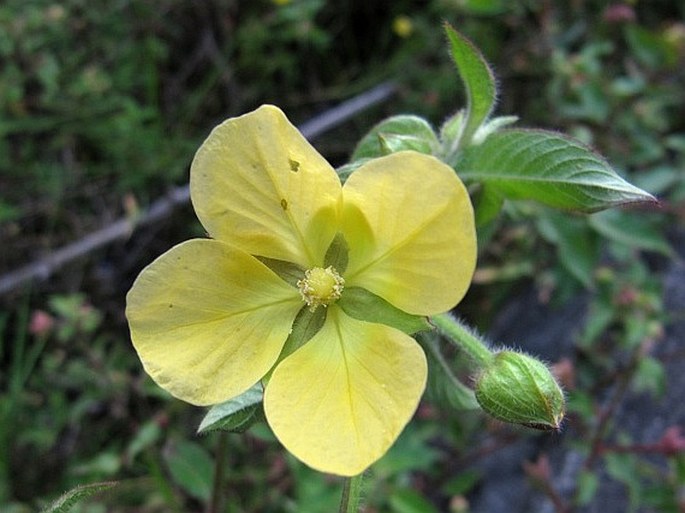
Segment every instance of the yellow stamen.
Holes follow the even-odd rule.
[[[334,302],[340,297],[344,287],[344,280],[336,270],[331,266],[326,268],[316,267],[305,271],[305,277],[297,282],[298,287],[303,299],[313,312],[320,304],[325,307]]]

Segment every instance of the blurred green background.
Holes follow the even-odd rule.
[[[668,390],[666,360],[649,352],[683,317],[683,310],[670,311],[664,301],[664,272],[681,262],[685,246],[685,4],[676,0],[637,0],[630,2],[527,0],[324,1],[318,0],[158,0],[4,0],[0,10],[0,276],[121,218],[132,218],[173,187],[185,184],[193,152],[216,123],[267,102],[279,105],[296,124],[388,79],[398,83],[398,94],[316,140],[315,146],[335,165],[342,165],[363,133],[388,114],[415,113],[438,125],[464,103],[462,88],[446,49],[441,23],[447,21],[477,44],[492,64],[500,84],[499,114],[519,115],[519,125],[566,131],[604,154],[620,173],[661,199],[659,209],[630,209],[587,217],[558,213],[533,204],[511,205],[481,237],[482,249],[474,286],[459,309],[486,333],[500,311],[524,290],[533,290],[541,305],[558,308],[581,296],[587,304],[582,325],[573,326],[573,346],[563,358],[551,357],[569,394],[571,430],[558,443],[576,447],[587,459],[564,499],[570,511],[584,511],[600,494],[606,480],[619,483],[634,511],[685,511],[685,460],[682,452],[637,451],[630,437],[602,416],[617,390],[645,392],[655,402]],[[123,310],[125,293],[139,270],[174,243],[203,233],[189,207],[182,207],[165,219],[72,262],[46,281],[27,285],[0,297],[0,513],[35,511],[74,485],[115,479],[123,484],[74,508],[82,512],[202,511],[212,492],[213,458],[221,436],[194,437],[202,411],[170,399],[145,376],[129,342]],[[434,389],[393,451],[377,465],[367,483],[367,511],[402,513],[465,512],[489,476],[476,465],[481,456],[538,435],[492,423],[476,412],[455,412],[441,392]],[[313,473],[285,454],[261,423],[244,435],[228,435],[225,512],[289,511],[307,513],[335,511],[341,482]],[[522,470],[531,489],[543,482],[537,463]],[[606,440],[628,447],[605,457],[598,444]],[[554,493],[540,486],[552,505]]]

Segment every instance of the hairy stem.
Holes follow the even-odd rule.
[[[444,313],[431,317],[431,321],[443,335],[456,345],[460,349],[467,353],[479,367],[485,367],[489,365],[493,358],[493,354],[484,341],[475,335],[473,331],[462,324],[462,323],[449,313]]]
[[[220,431],[218,435],[219,437],[216,456],[211,500],[207,507],[207,513],[219,513],[221,510],[221,504],[223,497],[223,486],[225,471],[225,463],[226,443],[227,431]]]
[[[363,474],[359,474],[359,475],[351,477],[345,479],[339,511],[339,513],[359,513]]]

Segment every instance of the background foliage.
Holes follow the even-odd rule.
[[[388,78],[399,82],[400,94],[316,142],[316,147],[335,164],[344,164],[359,138],[383,116],[407,112],[425,116],[436,126],[463,104],[463,92],[447,53],[441,23],[445,19],[473,40],[490,60],[500,82],[499,115],[519,115],[520,125],[562,130],[595,147],[632,181],[661,198],[659,209],[623,209],[585,217],[561,213],[533,203],[506,203],[503,213],[479,233],[482,250],[474,287],[461,307],[461,313],[484,331],[498,327],[498,314],[530,290],[541,305],[560,307],[581,296],[587,304],[582,326],[572,326],[574,344],[563,360],[552,357],[569,393],[571,428],[557,443],[577,447],[585,461],[562,500],[577,511],[594,501],[608,480],[620,484],[632,508],[682,512],[685,469],[682,438],[666,429],[642,449],[610,418],[630,390],[644,391],[656,403],[668,388],[663,360],[651,351],[684,315],[663,305],[663,270],[682,257],[685,190],[685,6],[668,0],[626,2],[529,0],[513,3],[504,0],[358,1],[162,1],[6,0],[0,7],[0,268],[3,274],[122,216],[132,216],[173,185],[185,183],[192,154],[214,123],[268,101],[280,105],[296,123]],[[123,315],[124,295],[139,269],[174,243],[202,232],[183,208],[171,218],[66,268],[51,280],[0,299],[0,512],[35,511],[75,485],[119,479],[123,484],[74,508],[78,511],[201,511],[211,498],[214,455],[218,446],[227,446],[226,511],[332,511],[338,499],[339,482],[315,474],[283,453],[264,424],[243,435],[194,437],[202,412],[168,398],[145,377],[130,345]],[[467,511],[490,476],[478,463],[487,455],[530,439],[531,433],[494,424],[475,412],[454,412],[437,392],[429,398],[391,453],[375,467],[366,491],[368,511],[404,512]],[[529,484],[539,486],[560,512],[554,474],[541,457],[524,466]]]

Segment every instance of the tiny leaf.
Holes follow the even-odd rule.
[[[467,146],[478,129],[487,119],[493,108],[497,94],[494,76],[488,64],[478,49],[467,39],[452,28],[449,24],[445,24],[445,30],[450,43],[451,55],[455,62],[458,71],[465,87],[467,99],[467,110],[466,121],[458,142],[460,147]]]
[[[399,115],[385,119],[372,128],[362,139],[358,144],[351,158],[351,162],[364,158],[374,158],[405,150],[412,150],[432,156],[439,149],[439,141],[431,125],[421,117],[410,115]]]
[[[463,131],[465,120],[465,111],[461,109],[445,120],[440,128],[440,137],[444,144],[448,145],[459,138],[459,136]]]
[[[535,200],[556,208],[592,212],[623,204],[656,200],[648,193],[632,185],[620,177],[602,157],[580,143],[566,136],[551,132],[538,130],[506,129],[493,134],[480,145],[467,147],[461,154],[454,166],[462,180],[477,182],[496,189],[506,198]]]
[[[263,397],[263,388],[261,383],[257,383],[240,395],[223,403],[213,406],[202,420],[198,429],[198,433],[202,434],[217,430],[236,431],[240,431],[249,426],[249,422],[253,417],[257,408]]]

